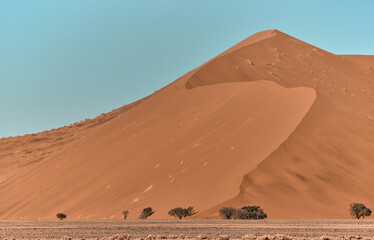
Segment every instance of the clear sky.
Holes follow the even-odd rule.
[[[151,93],[167,84],[245,38],[259,31],[270,29],[277,29],[312,44],[337,54],[374,54],[374,0],[313,0],[308,1],[296,0],[245,0],[130,0],[0,0],[0,137],[21,135],[63,126],[87,118],[91,118],[141,98]]]

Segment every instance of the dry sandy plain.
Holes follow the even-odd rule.
[[[126,238],[139,239],[179,239],[183,238],[190,239],[222,239],[265,240],[267,236],[269,240],[285,240],[287,235],[289,239],[315,239],[322,240],[327,238],[340,240],[373,239],[374,233],[374,221],[366,220],[362,221],[350,220],[276,220],[254,221],[232,220],[184,220],[180,221],[176,220],[128,220],[126,221],[4,221],[0,222],[1,238],[15,239],[41,239],[45,238],[52,239],[72,238],[81,239],[93,239],[97,238],[114,239]]]

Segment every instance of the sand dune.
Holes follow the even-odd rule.
[[[374,113],[373,109],[374,87],[373,57],[367,56],[338,56],[303,42],[276,30],[270,30],[253,35],[148,97],[110,113],[66,127],[32,135],[0,139],[0,194],[0,219],[54,219],[57,212],[65,212],[70,219],[119,219],[123,209],[130,209],[130,218],[137,218],[141,209],[150,206],[157,211],[151,218],[168,218],[167,211],[171,208],[181,206],[194,206],[200,213],[195,217],[202,218],[218,217],[217,211],[220,206],[239,206],[245,204],[257,204],[264,207],[270,218],[348,218],[347,206],[351,202],[363,202],[370,207],[374,202],[371,190],[374,186],[374,180],[371,176],[374,166],[371,158],[374,154]]]

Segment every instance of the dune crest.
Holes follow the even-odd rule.
[[[142,208],[150,206],[157,211],[151,218],[169,218],[167,213],[171,208],[192,206],[199,211],[198,218],[217,218],[220,206],[262,205],[271,218],[347,218],[347,205],[353,201],[374,205],[370,191],[374,185],[370,175],[374,167],[370,159],[374,152],[372,145],[374,141],[374,111],[373,107],[374,90],[372,57],[338,56],[303,42],[277,30],[269,30],[251,36],[160,90],[144,99],[94,119],[42,133],[12,138],[0,139],[0,160],[1,165],[0,192],[4,196],[0,201],[0,218],[5,219],[54,219],[57,212],[65,212],[70,219],[120,219],[122,210],[130,210],[129,219],[137,218]]]

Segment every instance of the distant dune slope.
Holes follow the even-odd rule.
[[[202,218],[218,217],[217,210],[223,206],[240,206],[246,204],[257,204],[264,207],[270,218],[348,218],[347,206],[351,202],[363,202],[369,206],[374,204],[372,190],[374,186],[373,170],[374,142],[374,81],[373,61],[371,57],[338,56],[312,46],[276,30],[271,30],[258,33],[241,42],[152,95],[142,100],[94,119],[70,126],[42,133],[13,138],[0,139],[0,192],[3,196],[0,200],[0,219],[54,219],[56,212],[65,212],[70,219],[119,219],[123,209],[130,209],[130,218],[137,218],[141,209],[150,206],[157,210],[152,218],[168,218],[167,213],[170,208],[181,206],[194,206],[200,213],[195,217]]]

